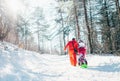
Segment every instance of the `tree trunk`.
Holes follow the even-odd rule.
[[[65,46],[65,40],[64,33],[64,29],[61,36],[60,34],[60,54],[63,54],[63,43],[62,43],[63,41]],[[63,13],[61,9],[59,10],[60,12],[61,23],[61,27],[64,28],[64,24],[63,17]],[[63,39],[63,40],[62,41],[62,39]]]
[[[76,31],[77,33],[77,37],[76,38],[77,40],[80,39],[80,30],[78,17],[77,11],[76,0],[73,0],[74,10],[76,23],[75,29],[78,31]]]
[[[91,28],[90,30],[88,19],[87,14],[86,1],[87,0],[83,0],[84,11],[85,15],[85,20],[88,32],[88,38],[90,49],[90,53],[93,53],[93,51],[91,39]]]
[[[108,47],[112,54],[113,50],[112,42],[111,35],[110,24],[108,14],[109,16],[106,5],[106,0],[105,3],[106,15],[107,27],[107,31],[106,31],[108,34],[108,38],[109,46]]]
[[[38,52],[40,52],[40,33],[38,30]],[[39,26],[38,29],[39,30]]]
[[[119,0],[117,0],[115,1],[116,5],[116,9],[120,20],[120,11]]]
[[[117,19],[116,23],[117,22],[115,33],[115,48],[116,54],[118,51],[119,56],[120,55],[119,51],[120,53],[120,7],[119,3],[120,1],[119,0],[115,0],[116,8],[116,14],[118,15]]]

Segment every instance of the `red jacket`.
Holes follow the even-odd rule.
[[[79,51],[78,49],[78,54],[83,54],[84,58],[86,54],[86,47],[84,43],[82,41],[81,45],[79,42],[79,49],[78,47]]]
[[[73,50],[74,50],[74,48],[78,50],[78,45],[77,41],[73,40],[71,41],[69,41],[65,47],[64,49],[65,51],[67,47],[68,49],[68,51]],[[74,45],[74,46],[73,47],[73,45]]]
[[[75,54],[74,49],[75,47],[78,51],[78,45],[77,41],[73,40],[71,41],[69,41],[66,45],[64,49],[65,51],[68,47],[69,58],[70,56],[70,61],[71,65],[76,66],[77,62],[76,52]],[[73,45],[74,45],[74,46],[73,47]]]

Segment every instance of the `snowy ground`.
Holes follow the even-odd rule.
[[[89,65],[87,69],[83,69],[77,66],[78,67],[74,67],[70,65],[69,61],[69,57],[66,55],[61,56],[57,55],[41,54],[41,55],[37,53],[33,52],[25,51],[21,49],[16,50],[18,48],[10,44],[1,44],[0,42],[0,81],[120,81],[120,57],[116,56],[107,56],[91,55],[87,55],[87,58]],[[5,49],[4,48],[5,46],[9,47]]]

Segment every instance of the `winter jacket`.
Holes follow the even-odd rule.
[[[83,54],[84,58],[86,54],[86,47],[84,42],[79,42],[78,54]]]

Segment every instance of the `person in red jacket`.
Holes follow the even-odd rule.
[[[79,56],[78,61],[78,65],[82,65],[80,64],[80,60],[81,62],[83,58],[85,60],[86,51],[86,47],[85,43],[81,40],[79,40],[78,53]]]
[[[77,64],[77,59],[75,49],[78,51],[78,44],[76,40],[75,39],[74,37],[72,40],[67,43],[64,49],[65,51],[68,47],[69,58],[70,56],[70,61],[71,65],[76,66]]]

